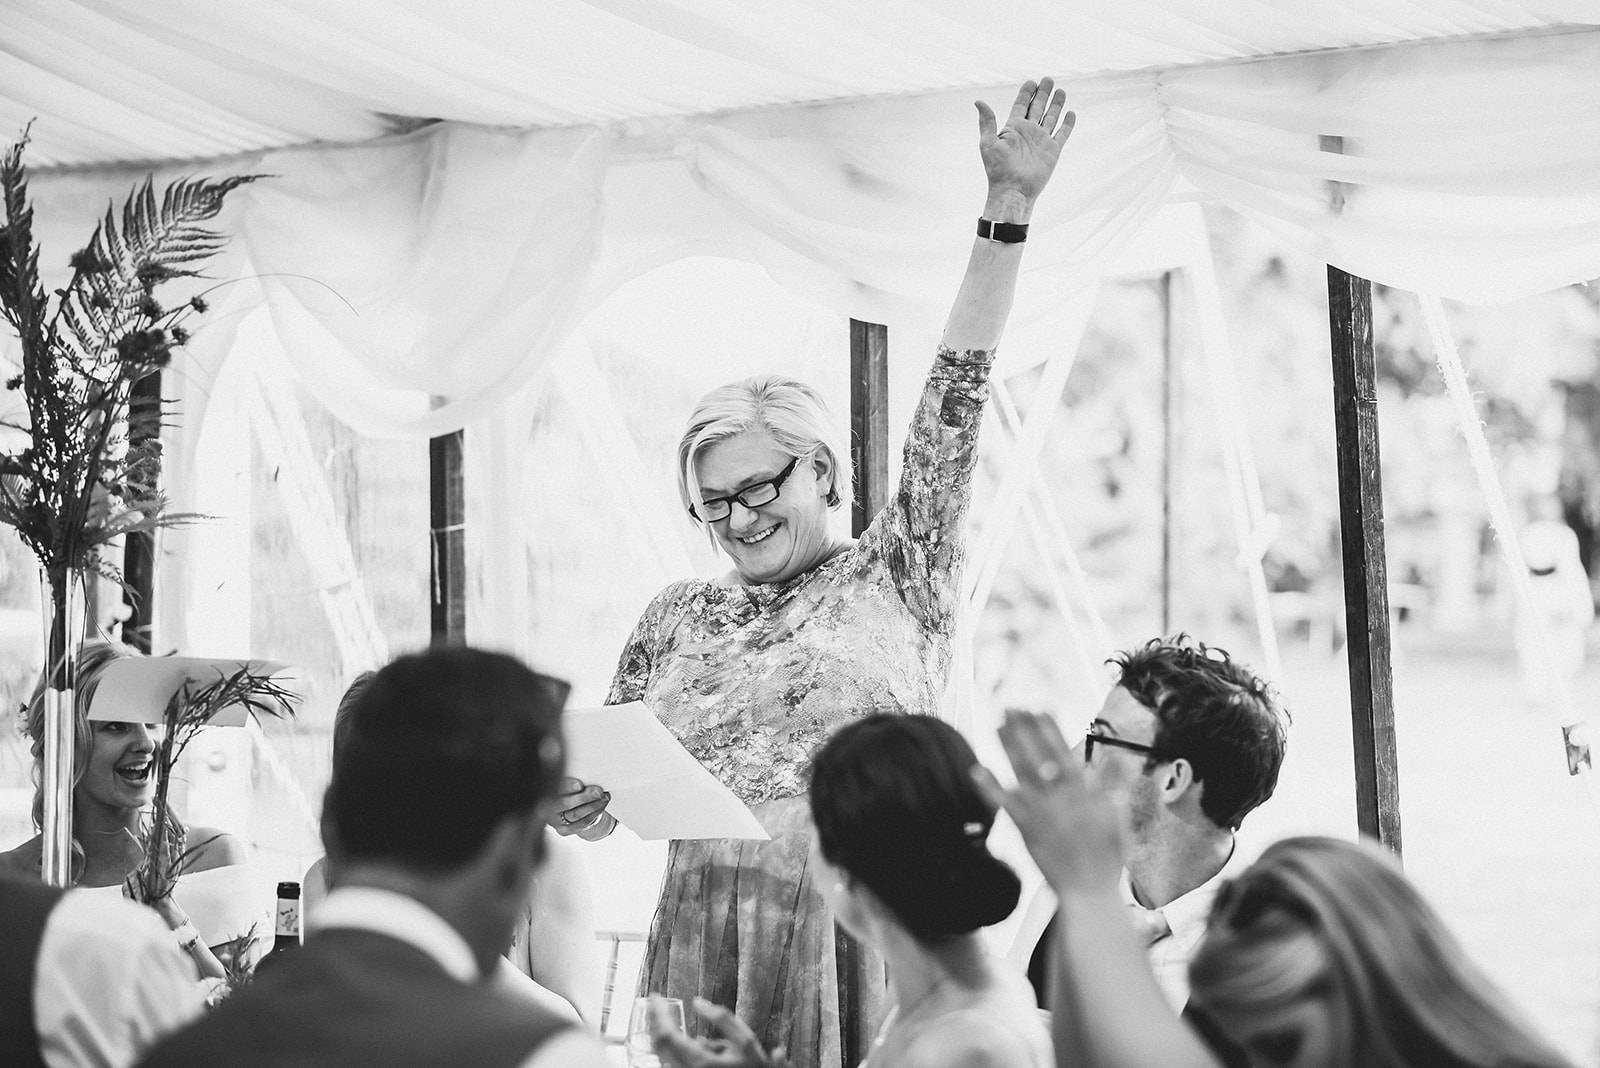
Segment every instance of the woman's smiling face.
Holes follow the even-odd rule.
[[[115,809],[142,808],[153,802],[155,788],[154,759],[157,731],[147,724],[111,721],[91,721],[90,726],[90,747],[84,774],[75,787],[74,799]]]
[[[832,473],[821,456],[802,458],[782,485],[775,500],[750,508],[734,500],[728,517],[709,523],[720,546],[728,553],[742,581],[749,583],[774,583],[790,580],[825,560],[829,545],[827,496],[832,484]],[[752,430],[721,440],[703,449],[694,462],[700,500],[732,496],[755,484],[775,479],[793,459],[763,430]]]

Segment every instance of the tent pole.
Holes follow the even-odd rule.
[[[853,484],[852,535],[860,536],[888,499],[888,372],[887,325],[850,319],[851,453]],[[867,1052],[867,1029],[876,1027],[877,1021],[863,1019],[859,982],[861,954],[857,941],[836,925],[836,961],[838,973],[841,1061],[845,1065],[860,1064]]]
[[[1174,448],[1173,419],[1174,414],[1173,287],[1173,274],[1170,270],[1162,273],[1158,285],[1162,317],[1161,349],[1162,353],[1162,422],[1163,428],[1161,476],[1162,522],[1161,587],[1160,602],[1161,634],[1171,634],[1172,555],[1173,551],[1172,501]]]
[[[854,489],[852,523],[852,536],[859,536],[886,502],[888,494],[888,404],[887,325],[850,319],[851,370],[851,457]]]
[[[1353,726],[1358,830],[1401,854],[1401,834],[1379,449],[1375,362],[1372,339],[1372,283],[1329,265],[1327,270],[1347,635],[1347,653]]]
[[[126,590],[124,600],[130,613],[120,627],[122,642],[148,655],[153,647],[154,531],[129,532],[124,538],[123,569]],[[130,395],[130,414],[136,416],[152,411],[157,417],[153,420],[131,420],[129,447],[136,448],[160,434],[162,374],[158,371],[135,382]],[[158,465],[150,474],[151,483],[159,484],[160,470]]]
[[[429,439],[430,483],[430,578],[431,638],[436,643],[460,645],[466,642],[465,520],[463,463],[464,429]]]

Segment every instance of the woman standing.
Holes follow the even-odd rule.
[[[771,836],[771,841],[698,840],[672,843],[641,977],[640,991],[708,999],[748,1021],[765,1047],[784,1046],[799,1068],[840,1065],[875,1031],[883,996],[883,962],[839,936],[809,860],[804,770],[813,752],[836,726],[873,712],[935,714],[947,681],[972,470],[994,349],[1011,305],[1028,219],[1074,125],[1050,79],[1024,83],[1002,128],[987,105],[977,104],[988,195],[966,273],[906,441],[899,491],[856,542],[829,532],[828,511],[843,499],[845,453],[817,392],[798,382],[771,376],[748,379],[708,393],[693,412],[679,448],[679,486],[684,505],[734,563],[720,581],[677,581],[653,599],[623,650],[609,701],[644,700],[694,755],[749,805]],[[551,826],[590,840],[614,827],[601,784],[567,794]],[[841,1013],[841,993],[860,1000]],[[854,1033],[841,1036],[841,1014]]]

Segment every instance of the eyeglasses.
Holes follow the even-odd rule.
[[[1091,763],[1095,745],[1102,745],[1153,756],[1157,752],[1154,746],[1129,741],[1113,736],[1097,733],[1092,723],[1084,738],[1084,763]]]
[[[702,500],[698,508],[691,504],[689,510],[692,517],[704,522],[714,522],[727,518],[731,512],[732,503],[736,501],[748,509],[771,503],[778,498],[782,485],[792,473],[802,457],[796,456],[771,479],[753,484],[734,494]]]

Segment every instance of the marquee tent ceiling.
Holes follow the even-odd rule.
[[[1544,30],[1600,22],[1596,0],[1409,0],[878,0],[391,0],[3,0],[0,4],[0,131],[15,131],[36,118],[30,158],[34,168],[207,158],[292,145],[365,141],[433,119],[528,129],[1004,84],[1046,72],[1062,76],[1236,62],[1271,55]]]
[[[498,0],[0,0],[0,138],[33,122],[28,156],[45,271],[59,271],[105,207],[152,167],[160,180],[198,170],[273,175],[230,196],[230,260],[216,271],[253,280],[220,293],[238,315],[269,315],[262,345],[279,347],[314,394],[350,425],[374,436],[436,436],[497,409],[562,349],[588,312],[630,279],[675,259],[703,254],[750,260],[806,299],[913,339],[936,331],[965,260],[983,181],[973,153],[975,96],[1003,108],[1018,80],[1050,73],[1066,80],[1079,121],[1051,192],[1039,205],[1004,358],[1026,367],[1051,350],[1069,303],[1102,277],[1194,263],[1205,240],[1195,199],[1226,205],[1273,229],[1305,256],[1389,285],[1466,301],[1498,301],[1600,276],[1600,0]],[[188,346],[194,367],[221,366],[232,336],[221,326]]]

